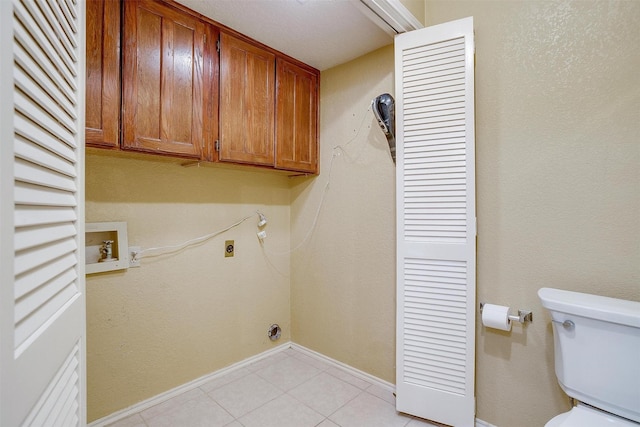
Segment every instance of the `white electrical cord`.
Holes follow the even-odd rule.
[[[322,191],[322,193],[318,207],[312,223],[304,238],[293,248],[287,251],[279,252],[265,251],[265,253],[276,255],[285,255],[290,254],[298,250],[308,241],[316,227],[325,198],[326,195],[330,186],[334,162],[335,158],[344,153],[346,157],[349,157],[347,151],[345,150],[347,146],[357,139],[361,131],[365,121],[371,108],[370,104],[365,112],[355,135],[343,145],[339,144],[333,147],[332,152],[332,157],[330,163],[328,174],[327,181]],[[261,244],[263,243],[261,238]]]
[[[290,254],[298,250],[308,241],[316,227],[331,181],[334,163],[335,159],[343,153],[349,158],[346,147],[356,140],[360,134],[361,130],[371,108],[370,104],[365,112],[355,135],[348,141],[344,144],[339,144],[333,147],[331,160],[326,183],[322,191],[322,194],[314,218],[310,227],[303,239],[293,248],[287,251],[279,252],[266,251],[263,243],[267,233],[263,230],[259,230],[257,235],[261,245],[265,254],[280,255],[285,255]],[[148,248],[132,254],[133,261],[138,261],[142,258],[149,257],[154,257],[176,252],[184,249],[190,246],[204,242],[236,227],[240,225],[254,215],[250,215],[241,219],[235,223],[225,228],[206,235],[192,239],[177,245],[171,245],[159,247]],[[266,216],[259,211],[255,211],[259,218],[258,227],[260,229],[266,225],[267,221]],[[272,262],[267,257],[267,261],[275,268]]]
[[[204,242],[238,226],[254,216],[253,214],[243,218],[231,225],[222,229],[203,236],[188,240],[180,244],[148,248],[132,254],[134,262],[142,258],[149,257],[154,257],[176,252],[186,248],[190,246]],[[266,223],[266,217],[260,212],[256,210],[256,212],[263,227]]]

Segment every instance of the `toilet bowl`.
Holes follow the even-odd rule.
[[[560,386],[567,395],[578,401],[578,405],[569,411],[552,418],[544,427],[640,427],[640,364],[637,360],[640,353],[640,302],[629,301],[581,293],[548,288],[541,288],[538,293],[544,307],[551,313],[554,339],[555,372]]]

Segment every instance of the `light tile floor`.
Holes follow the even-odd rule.
[[[389,390],[352,375],[347,371],[291,348],[219,377],[169,400],[114,423],[110,427],[295,427],[406,427],[435,426],[430,423],[395,411],[395,398]]]

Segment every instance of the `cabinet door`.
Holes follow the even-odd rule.
[[[276,77],[276,159],[275,164],[276,168],[312,173],[318,173],[318,74],[282,59],[278,58]]]
[[[275,55],[251,44],[225,33],[220,34],[220,103],[219,108],[220,122],[219,126],[220,140],[219,160],[264,165],[274,165],[274,139]]]
[[[123,138],[122,145],[125,149],[197,158],[201,157],[204,134],[203,115],[204,108],[203,87],[203,64],[205,23],[195,17],[158,2],[149,0],[125,1],[123,75]]]
[[[86,101],[85,124],[85,137],[87,145],[117,148],[119,144],[120,79],[120,0],[89,0],[86,4]]]

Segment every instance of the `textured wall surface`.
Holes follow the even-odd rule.
[[[315,180],[302,181],[293,187],[292,202],[291,247],[301,247],[292,254],[292,337],[296,342],[391,382],[395,382],[395,171],[386,140],[369,108],[372,98],[384,92],[393,93],[393,47],[389,46],[344,65],[322,73],[321,98],[321,175]],[[316,228],[311,228],[320,207]]]
[[[426,16],[425,12],[426,0],[401,0],[401,2],[414,17],[420,22],[424,25]]]
[[[87,363],[89,420],[94,420],[261,352],[290,339],[289,257],[274,259],[264,255],[256,236],[258,218],[254,216],[236,228],[206,242],[170,255],[142,259],[140,268],[87,276]],[[267,240],[274,247],[289,249],[289,186],[287,177],[250,170],[239,171],[208,167],[184,167],[157,157],[129,158],[87,155],[86,222],[127,221],[129,243],[144,248],[178,244],[222,229],[259,209],[268,217]],[[279,323],[283,330],[283,337],[274,343],[267,338],[267,329],[273,323]],[[235,239],[236,251],[234,258],[224,258],[224,242]]]

